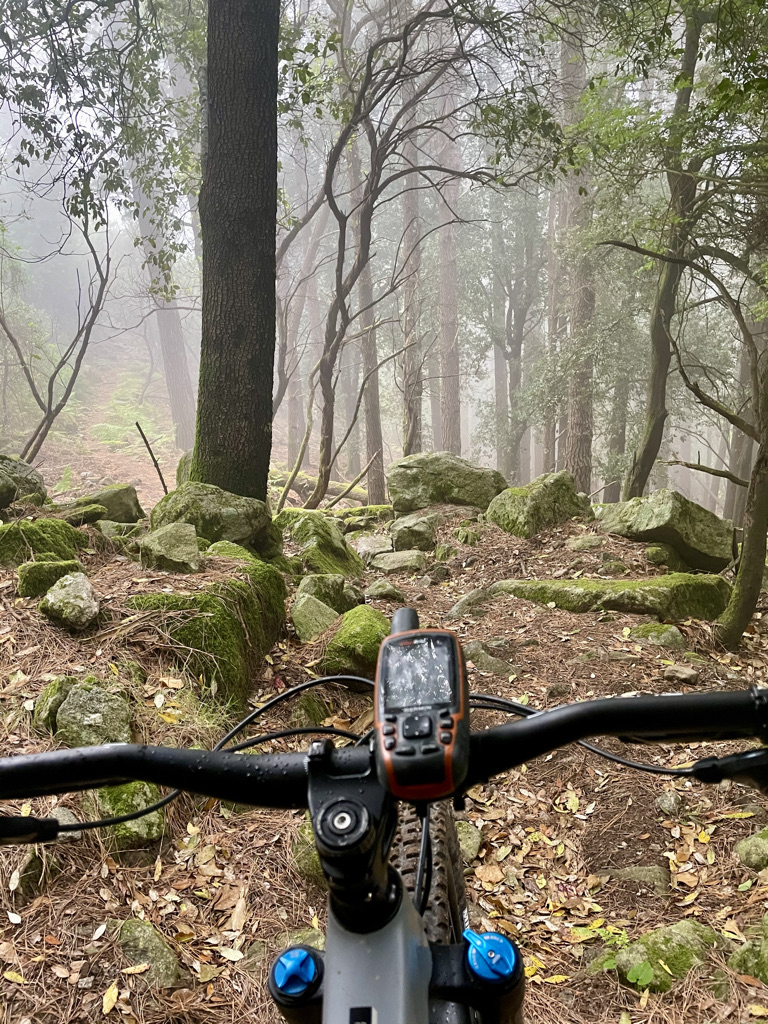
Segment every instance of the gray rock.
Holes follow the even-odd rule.
[[[656,807],[666,816],[672,818],[676,818],[680,813],[684,806],[684,800],[680,793],[674,790],[665,790],[656,798],[655,803]]]
[[[471,863],[478,855],[482,842],[482,832],[469,822],[461,820],[457,820],[455,824],[462,857],[465,863]]]
[[[357,552],[366,564],[370,563],[373,558],[380,554],[393,551],[393,542],[390,536],[379,534],[358,536],[352,543]]]
[[[700,674],[698,670],[689,666],[681,665],[674,665],[664,668],[663,677],[666,680],[679,683],[686,685],[695,685],[699,682]]]
[[[191,448],[181,456],[177,465],[176,474],[176,479],[177,487],[189,480],[193,452]]]
[[[761,871],[768,867],[768,827],[742,840],[735,844],[734,851],[743,865],[755,871]]]
[[[100,518],[120,523],[135,523],[145,518],[145,513],[140,505],[135,486],[128,484],[116,484],[102,488],[103,489],[79,499],[73,504],[82,506],[87,505],[102,505],[106,510],[106,514]]]
[[[365,597],[370,600],[387,600],[402,603],[406,603],[407,599],[404,593],[392,583],[386,580],[377,580],[370,585],[365,592]]]
[[[467,660],[472,662],[479,671],[488,672],[501,677],[507,679],[512,670],[510,664],[498,657],[482,642],[475,640],[464,645],[464,652]]]
[[[560,682],[551,684],[547,689],[546,694],[546,701],[557,700],[570,696],[571,692],[571,688],[569,684]]]
[[[670,874],[669,869],[662,866],[653,865],[647,866],[640,865],[621,868],[614,868],[609,871],[612,879],[629,881],[638,883],[651,889],[658,895],[664,895],[669,891],[670,883]]]
[[[106,538],[113,541],[118,540],[125,540],[135,538],[141,536],[146,530],[145,525],[139,525],[135,523],[122,523],[106,519],[99,519],[94,524],[97,530]]]
[[[56,714],[56,739],[64,745],[72,748],[109,743],[131,743],[131,712],[129,703],[125,696],[112,693],[87,680],[72,686]]]
[[[566,540],[565,545],[568,550],[575,552],[580,552],[597,548],[604,546],[604,539],[595,534],[586,533],[581,535],[570,537]]]
[[[693,568],[710,572],[720,572],[733,558],[733,522],[719,518],[713,513],[676,492],[668,490],[660,490],[647,497],[640,497],[604,507],[599,523],[600,530],[640,541],[654,541],[670,545],[685,562]]]
[[[162,570],[179,573],[194,573],[200,569],[200,555],[195,527],[191,524],[184,522],[177,522],[161,527],[144,537],[140,544],[140,557],[142,566]]]
[[[394,551],[414,550],[431,551],[435,546],[435,533],[437,528],[445,520],[441,514],[435,512],[427,513],[416,512],[408,515],[401,516],[392,523],[390,529]]]
[[[414,574],[424,572],[427,566],[426,557],[422,551],[415,550],[411,551],[402,551],[380,554],[372,560],[371,567],[386,574],[405,573]]]
[[[593,515],[588,499],[584,499],[576,493],[572,475],[565,471],[556,473],[544,474],[525,486],[508,488],[495,497],[486,510],[486,518],[514,536],[529,538],[537,534],[543,529],[579,517],[591,519]]]
[[[450,568],[443,563],[438,563],[429,571],[429,576],[431,583],[436,584],[445,582],[451,578],[452,574]]]
[[[663,647],[674,650],[684,650],[686,645],[683,635],[676,626],[663,623],[651,622],[630,629],[630,639],[637,640],[640,644]]]
[[[60,578],[47,593],[38,607],[40,612],[57,624],[73,630],[84,630],[95,621],[99,614],[100,603],[87,576],[83,573],[73,573]]]
[[[656,544],[648,546],[645,550],[645,557],[652,564],[666,566],[673,572],[686,571],[688,568],[683,560],[671,546],[667,544]]]
[[[198,536],[213,543],[224,539],[253,549],[268,557],[281,552],[281,545],[275,538],[271,529],[272,521],[266,505],[263,501],[230,493],[212,485],[187,481],[168,494],[153,508],[150,518],[152,532],[171,523],[184,522],[194,526]]]
[[[14,484],[15,490],[14,500],[34,495],[43,501],[47,498],[47,491],[41,474],[29,464],[17,456],[0,455],[0,472]]]
[[[299,594],[295,599],[291,611],[291,618],[295,631],[302,642],[309,642],[322,633],[337,621],[339,614],[334,610],[310,594]]]
[[[446,619],[458,619],[468,616],[475,616],[482,613],[480,606],[490,600],[492,596],[489,590],[481,588],[475,588],[467,594],[460,598],[447,614]]]
[[[313,597],[338,613],[348,610],[344,606],[344,588],[346,581],[344,576],[340,574],[309,574],[300,580],[297,590],[297,598],[308,595]]]
[[[506,480],[497,471],[476,466],[448,452],[429,453],[425,452],[409,456],[391,465],[387,471],[387,480],[393,507],[397,513],[409,513],[432,505],[451,504],[474,507],[485,510],[495,495],[506,487]]]
[[[72,810],[66,807],[57,807],[51,814],[62,826],[79,824],[79,820]],[[80,830],[74,831],[59,832],[56,843],[72,843],[82,840],[84,832]]]
[[[54,732],[56,727],[56,718],[59,708],[66,698],[73,686],[79,683],[78,677],[70,676],[61,676],[48,683],[38,697],[35,703],[33,717],[33,726],[37,732]]]
[[[365,603],[365,594],[361,589],[349,583],[345,583],[340,610],[343,613],[357,606]]]
[[[144,985],[159,988],[165,988],[173,985],[181,978],[181,971],[178,959],[169,945],[156,928],[148,921],[133,919],[124,922],[120,928],[118,942],[127,959],[133,964],[150,963],[150,969],[143,974],[134,976]]]

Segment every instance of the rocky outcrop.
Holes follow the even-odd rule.
[[[634,498],[628,501],[603,506],[599,520],[599,527],[602,531],[619,535],[635,541],[649,541],[669,545],[689,567],[710,572],[718,572],[730,563],[733,557],[733,522],[719,518],[713,513],[676,492],[668,490],[660,490],[647,497]]]
[[[82,571],[64,576],[57,581],[46,594],[39,606],[40,612],[58,625],[76,631],[88,628],[97,618],[100,608],[100,603],[86,575]]]
[[[577,494],[572,475],[565,471],[556,473],[544,474],[525,486],[508,488],[495,497],[487,509],[486,518],[514,536],[530,538],[547,528],[577,517],[592,519],[593,515],[587,496]]]
[[[140,553],[141,564],[146,567],[180,573],[193,573],[198,571],[200,566],[200,555],[195,527],[188,522],[174,522],[153,531],[141,540]]]
[[[476,466],[449,452],[428,453],[424,452],[405,457],[387,469],[387,482],[394,510],[399,513],[409,513],[432,505],[455,504],[485,510],[495,496],[506,488],[506,481],[502,475],[494,470]]]

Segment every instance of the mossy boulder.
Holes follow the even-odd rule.
[[[303,881],[320,889],[326,891],[328,887],[327,881],[323,872],[316,846],[311,821],[304,819],[299,828],[291,850],[293,867]]]
[[[387,472],[388,489],[394,510],[399,513],[407,513],[438,504],[456,504],[485,510],[495,496],[506,488],[507,484],[503,476],[497,471],[474,465],[449,452],[423,452],[408,456],[390,466]]]
[[[153,784],[141,781],[135,781],[119,785],[106,787],[86,793],[83,798],[84,811],[90,817],[98,818],[115,817],[139,811],[160,800],[160,790]],[[163,837],[165,826],[164,810],[159,809],[132,820],[108,827],[105,831],[111,837],[117,848],[121,850],[145,847]]]
[[[140,984],[158,988],[164,988],[172,986],[179,980],[182,974],[178,958],[161,934],[150,922],[144,920],[130,919],[121,925],[118,935],[118,943],[124,954],[132,965],[149,963],[149,970],[137,976]]]
[[[205,548],[204,553],[207,556],[225,558],[242,562],[246,562],[258,560],[258,556],[243,546],[226,540],[222,540],[214,543]]]
[[[759,934],[735,951],[727,961],[728,968],[737,974],[748,975],[768,985],[768,914],[765,914],[762,919]]]
[[[645,548],[645,556],[647,561],[654,565],[663,566],[667,567],[672,572],[677,572],[684,571],[688,568],[683,560],[671,546],[667,544],[654,544]]]
[[[121,523],[135,523],[145,518],[146,514],[140,504],[135,486],[127,484],[115,484],[104,487],[98,491],[78,499],[74,504],[78,506],[97,505],[103,506],[106,510],[105,514],[99,517]]]
[[[79,678],[74,676],[61,676],[48,683],[35,701],[33,716],[33,728],[39,732],[54,732],[56,728],[56,717],[59,709],[73,687],[80,682]]]
[[[98,504],[87,504],[71,508],[56,506],[50,509],[59,519],[76,527],[94,524],[100,520],[106,519],[108,511],[105,506]]]
[[[81,571],[62,576],[47,592],[38,607],[40,612],[56,624],[73,631],[85,630],[98,618],[100,603],[87,576]]]
[[[602,531],[619,535],[635,541],[650,541],[671,546],[689,567],[709,572],[718,572],[730,563],[733,557],[733,523],[729,520],[722,520],[712,512],[674,491],[662,489],[646,497],[639,497],[603,507],[598,526]]]
[[[735,854],[744,866],[755,871],[761,871],[768,867],[768,827],[758,832],[737,842],[734,848]]]
[[[319,511],[293,510],[283,510],[275,520],[277,527],[286,532],[297,546],[306,572],[316,574],[340,574],[348,578],[357,578],[363,574],[364,566],[360,557],[346,541],[337,524],[332,518]],[[297,515],[291,514],[295,511],[299,511]]]
[[[311,596],[340,614],[348,609],[344,607],[344,588],[346,581],[344,576],[340,574],[310,574],[302,578],[297,589],[297,598],[306,595]]]
[[[200,553],[198,547],[196,531],[194,525],[186,522],[173,522],[155,530],[142,539],[140,546],[140,554],[141,564],[146,567],[178,573],[193,573],[198,571],[200,566]]]
[[[69,687],[64,699],[59,705],[55,715],[56,739],[64,745],[71,748],[110,743],[131,743],[131,708],[125,695],[111,692],[98,685],[96,680],[87,678]]]
[[[313,640],[327,629],[338,619],[339,615],[335,610],[310,594],[298,594],[294,601],[291,611],[291,619],[297,635],[301,641],[305,643]]]
[[[100,519],[95,522],[96,529],[107,539],[113,541],[119,541],[137,538],[143,535],[146,531],[146,524],[122,523],[107,519]]]
[[[306,727],[321,726],[330,715],[330,708],[326,702],[315,689],[304,690],[295,700],[290,719],[290,725],[297,727]]]
[[[77,559],[61,561],[45,560],[22,563],[19,567],[17,574],[17,593],[23,597],[39,597],[45,594],[58,580],[67,575],[75,573],[84,573],[84,567]]]
[[[391,524],[390,533],[395,551],[414,550],[431,551],[435,546],[435,530],[443,523],[444,518],[440,513],[434,512],[423,513],[418,512],[400,517]]]
[[[36,497],[43,501],[47,498],[47,490],[41,474],[33,467],[18,456],[0,455],[0,472],[14,484],[15,492],[13,500],[17,500],[31,496]]]
[[[365,590],[365,597],[370,600],[384,600],[402,603],[404,604],[407,599],[404,593],[392,583],[387,580],[376,580]]]
[[[250,548],[269,557],[280,553],[281,545],[278,533],[273,529],[270,515],[265,502],[252,498],[233,494],[213,485],[188,481],[161,499],[151,512],[150,521],[152,532],[177,521],[194,525],[197,535],[213,543],[224,539]]]
[[[684,978],[691,969],[702,964],[711,950],[726,948],[726,944],[714,930],[695,920],[688,919],[650,931],[617,953],[615,958],[616,968],[622,981],[639,990],[648,989],[652,992],[667,992],[677,980]]]
[[[357,606],[365,603],[365,594],[360,588],[350,583],[345,583],[342,598],[341,606],[338,610],[342,613],[348,611]]]
[[[13,480],[0,469],[0,511],[7,509],[15,500],[17,492],[17,487]]]
[[[355,548],[357,552],[367,565],[379,554],[391,552],[393,549],[393,542],[391,536],[380,534],[368,534],[353,538],[347,533],[347,539]]]
[[[580,535],[570,537],[566,540],[565,545],[567,549],[573,552],[581,552],[603,547],[605,543],[605,539],[595,534],[585,533]]]
[[[482,672],[488,672],[501,677],[507,679],[512,671],[510,664],[497,656],[489,646],[480,641],[474,640],[464,645],[464,652],[467,660],[472,662],[477,669]]]
[[[361,605],[345,613],[338,628],[329,643],[321,661],[322,671],[328,674],[348,674],[359,675],[370,678],[374,672],[381,642],[391,629],[389,619],[380,612],[367,605]]]
[[[490,595],[509,594],[542,604],[553,604],[557,607],[572,612],[585,612],[603,609],[627,613],[653,615],[662,620],[681,620],[689,618],[715,620],[727,605],[731,590],[730,584],[720,576],[684,574],[680,573],[632,580],[504,580],[493,584],[489,589]]]
[[[133,609],[173,613],[184,612],[188,615],[169,614],[167,623],[168,633],[177,647],[177,660],[196,675],[202,677],[213,697],[240,710],[244,707],[250,690],[252,675],[277,638],[285,618],[285,585],[279,571],[271,565],[254,560],[242,565],[238,578],[212,585],[202,591],[189,595],[163,593],[136,595],[127,602]]]
[[[336,508],[327,510],[327,514],[334,516],[339,521],[342,532],[363,531],[371,530],[377,526],[391,521],[394,517],[394,510],[392,505],[380,505],[358,506],[341,509]]]
[[[591,519],[593,515],[588,499],[576,492],[573,477],[566,470],[556,473],[544,474],[525,486],[507,488],[494,498],[487,509],[486,518],[500,527],[506,532],[521,538],[530,538],[547,528],[577,517]]]
[[[686,646],[685,640],[681,632],[676,626],[669,624],[652,622],[630,628],[629,638],[644,644],[655,646],[659,646],[674,650],[684,650]]]
[[[61,561],[76,560],[79,551],[87,547],[87,539],[84,533],[67,523],[56,519],[41,518],[33,521],[24,519],[0,526],[0,566],[15,567],[33,558],[37,561],[40,554],[51,554]]]
[[[370,567],[386,574],[409,573],[407,574],[423,573],[427,566],[427,561],[424,553],[419,550],[407,550],[380,554],[373,559]]]

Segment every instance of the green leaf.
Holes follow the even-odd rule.
[[[654,972],[653,968],[649,961],[644,961],[629,969],[626,980],[640,988],[646,988],[653,981]]]

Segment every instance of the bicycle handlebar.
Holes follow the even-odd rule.
[[[264,807],[298,809],[307,807],[307,753],[253,755],[124,744],[110,745],[0,758],[0,799],[31,798],[139,780],[188,791],[194,794]],[[768,690],[749,689],[744,691],[646,697],[602,699],[565,706],[471,735],[469,774],[464,789],[568,743],[590,737],[611,735],[652,740],[719,740],[753,736],[768,742]],[[363,776],[375,770],[371,747],[344,747],[332,750],[328,766],[331,776],[346,777]]]

